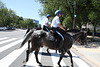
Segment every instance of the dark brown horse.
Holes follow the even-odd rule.
[[[43,65],[39,62],[38,58],[38,54],[40,47],[46,46],[47,48],[51,49],[58,50],[59,48],[58,44],[54,41],[52,40],[54,39],[53,36],[50,32],[42,31],[44,30],[34,30],[36,31],[32,30],[26,35],[26,37],[23,42],[22,41],[21,47],[28,41],[30,40],[32,48],[31,46],[31,49],[29,45],[27,52],[26,50],[27,54],[26,59],[27,62],[29,58],[29,54],[34,51],[35,51],[35,55],[37,63],[40,63],[38,64]],[[65,38],[63,45],[63,50],[64,48],[70,57],[71,61],[71,66],[73,67],[73,64],[72,55],[70,51],[71,46],[72,47],[74,40],[81,36],[84,32],[80,32],[72,36],[67,33],[64,34],[64,38]],[[58,62],[58,65],[61,66],[60,63],[65,53],[61,53],[60,56],[60,58]]]
[[[82,29],[83,34],[82,32],[82,35],[78,38],[74,40],[80,43],[80,45],[85,45],[86,47],[87,43],[87,31],[83,30]],[[81,32],[81,30],[76,29],[73,29],[65,31],[72,36],[80,32]]]
[[[87,46],[87,31],[83,30],[82,30],[83,33],[77,38],[73,38],[74,41],[76,41],[81,45]],[[82,31],[80,30],[76,29],[72,29],[70,30],[66,30],[67,33],[73,37],[73,35],[77,34],[78,33]],[[49,53],[49,49],[47,49],[48,54]],[[57,54],[57,49],[56,52]]]

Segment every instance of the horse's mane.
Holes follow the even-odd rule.
[[[65,31],[68,32],[73,32],[76,33],[81,31],[77,29],[76,29],[73,29]]]

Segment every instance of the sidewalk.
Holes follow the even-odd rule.
[[[72,47],[75,51],[76,52],[82,56],[80,57],[84,57],[85,59],[86,61],[87,59],[87,63],[88,63],[93,67],[100,67],[100,47],[91,48],[85,47],[81,45],[73,45],[73,47]]]

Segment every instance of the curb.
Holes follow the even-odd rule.
[[[99,65],[98,65],[92,60],[87,56],[80,51],[77,47],[78,46],[73,45],[72,48],[72,52],[73,52],[77,55],[84,61],[91,67],[100,67]]]

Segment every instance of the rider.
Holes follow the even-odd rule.
[[[60,31],[59,33],[59,29],[63,30],[64,32],[65,30],[62,26],[60,22],[59,16],[60,18],[61,16],[61,11],[59,10],[58,9],[55,13],[56,16],[53,18],[51,26],[53,31],[59,36],[60,36],[61,39],[59,45],[59,52],[62,53],[60,52],[65,52],[65,50],[61,47],[63,46],[64,38],[62,34],[61,33]]]
[[[43,26],[43,30],[48,31],[48,33],[50,29],[49,20],[51,16],[52,15],[48,14],[47,17],[44,22]]]

